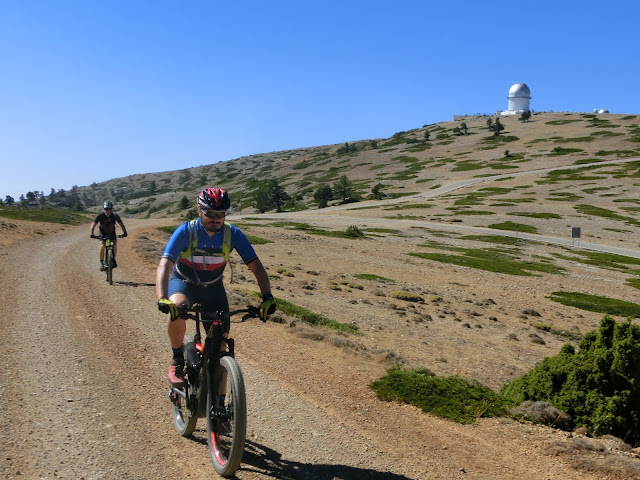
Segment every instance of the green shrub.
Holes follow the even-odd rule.
[[[604,316],[598,330],[590,332],[580,341],[577,354],[571,344],[566,344],[556,356],[545,359],[531,371],[503,387],[500,393],[504,398],[517,403],[527,400],[548,402],[571,416],[574,425],[586,427],[597,435],[612,434],[636,446],[640,441],[640,327],[629,322],[617,323],[609,316]]]
[[[350,237],[359,238],[365,237],[365,235],[360,229],[360,228],[354,225],[350,225],[346,230],[346,235]]]
[[[398,401],[417,406],[424,411],[443,418],[466,424],[474,423],[476,418],[501,416],[506,415],[506,410],[510,402],[489,389],[478,384],[456,376],[444,377],[431,376],[422,369],[406,370],[399,365],[388,370],[386,376],[371,383],[370,386],[379,399],[386,401]]]

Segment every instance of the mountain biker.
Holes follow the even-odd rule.
[[[272,294],[268,275],[252,246],[240,229],[225,221],[226,212],[230,207],[230,200],[226,191],[219,188],[209,188],[201,191],[197,197],[198,219],[183,223],[174,232],[168,242],[157,268],[156,277],[156,292],[159,310],[169,314],[167,321],[167,330],[173,352],[173,357],[168,374],[169,383],[180,386],[184,381],[183,369],[184,365],[183,341],[186,330],[185,318],[179,318],[177,308],[181,306],[190,306],[198,302],[206,311],[229,312],[228,300],[224,287],[222,277],[230,252],[235,249],[256,278],[263,300],[260,306],[260,315],[263,320],[275,311],[276,305]],[[230,326],[228,319],[223,326],[224,336],[228,338]],[[212,322],[203,317],[203,326],[208,330]]]
[[[113,256],[112,267],[117,268],[116,258],[117,250],[117,237],[115,231],[116,227],[116,223],[118,223],[123,231],[122,236],[126,238],[127,234],[125,226],[118,214],[113,212],[113,205],[111,201],[108,200],[103,203],[104,213],[100,213],[95,219],[91,226],[90,237],[94,239],[94,233],[95,227],[99,224],[100,235],[104,237],[111,237],[113,244]],[[103,259],[104,257],[105,239],[102,239],[99,251],[100,265],[100,270],[102,271],[106,269]]]

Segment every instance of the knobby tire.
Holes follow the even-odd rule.
[[[113,268],[112,264],[113,258],[113,254],[112,250],[108,249],[106,253],[106,279],[111,286],[113,283]]]
[[[241,371],[235,359],[230,356],[223,356],[215,370],[212,385],[208,390],[207,401],[207,439],[212,462],[217,473],[225,477],[232,477],[239,467],[243,456],[246,436],[247,417],[245,389]],[[218,416],[212,415],[214,411],[218,413],[222,411],[229,414],[230,431],[228,433],[223,426],[224,421]],[[225,377],[226,373],[226,397],[225,406],[220,405],[221,382]]]

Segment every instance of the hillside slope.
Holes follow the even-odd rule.
[[[276,179],[295,200],[295,209],[314,207],[313,193],[321,184],[334,184],[342,175],[346,175],[363,197],[370,195],[373,185],[382,184],[387,195],[403,195],[413,192],[425,192],[437,186],[466,178],[588,162],[640,156],[640,118],[634,115],[547,113],[537,113],[527,122],[520,122],[517,117],[500,118],[506,129],[497,137],[487,130],[487,121],[495,117],[470,117],[464,120],[467,134],[455,134],[463,121],[444,122],[398,133],[387,139],[363,140],[349,143],[350,149],[345,149],[345,145],[320,146],[287,151],[265,153],[173,172],[148,173],[115,179],[88,187],[80,187],[78,191],[85,204],[100,206],[104,198],[110,198],[118,203],[121,212],[139,216],[158,215],[176,211],[178,202],[184,194],[191,200],[204,185],[218,185],[231,191],[235,211],[246,212],[252,208],[252,194],[262,180]],[[596,192],[577,194],[589,204],[593,197],[608,207],[616,198],[609,194],[624,195],[625,182],[616,182],[610,177]],[[541,190],[543,195],[552,187],[570,186],[570,179],[554,177],[551,185]],[[634,170],[608,173],[609,177],[638,173]],[[554,195],[560,201],[575,198],[567,195]],[[340,152],[354,148],[358,150],[345,153]],[[571,190],[553,193],[576,193]],[[428,130],[429,140],[424,140]]]

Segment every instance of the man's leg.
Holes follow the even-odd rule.
[[[182,318],[177,318],[171,321],[171,316],[168,314],[167,323],[167,330],[173,354],[172,362],[169,369],[168,378],[170,383],[176,385],[180,384],[184,382],[184,351],[183,342],[186,331],[186,320]],[[183,293],[178,292],[171,295],[169,299],[179,306],[190,306],[189,302],[187,298]]]

